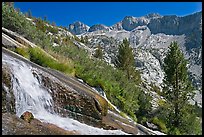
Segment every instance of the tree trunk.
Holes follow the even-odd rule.
[[[178,69],[177,71],[178,66],[177,64],[176,69],[176,85],[175,98],[175,107],[174,105],[175,109],[175,126],[178,127],[179,125],[179,113],[178,100],[179,93],[177,92],[179,92],[178,85]]]

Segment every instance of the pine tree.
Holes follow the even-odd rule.
[[[46,22],[47,22],[47,16],[44,16],[43,20]]]
[[[82,35],[81,38],[81,40],[79,40],[83,43],[84,43],[84,39]]]
[[[85,36],[84,39],[84,43],[87,44],[88,42],[88,36]]]
[[[98,45],[94,55],[94,57],[101,59],[103,58],[103,54],[102,49],[100,45]]]
[[[134,57],[132,49],[130,46],[130,44],[128,40],[126,39],[124,39],[122,44],[119,45],[118,55],[117,56],[115,64],[118,68],[127,72],[128,79],[130,79],[130,77],[134,70]]]
[[[151,94],[146,93],[143,91],[142,90],[139,94],[138,99],[139,108],[138,111],[135,112],[140,122],[141,122],[142,119],[140,119],[146,117],[151,113],[152,109],[152,105],[151,103],[152,97],[149,95]]]
[[[169,53],[168,51],[167,55],[164,60],[164,68],[165,74],[164,83],[166,84],[164,88],[164,95],[167,101],[172,107],[171,109],[170,107],[172,113],[171,116],[171,120],[169,121],[173,122],[169,124],[173,125],[173,127],[177,128],[181,126],[183,113],[183,110],[188,103],[188,100],[193,97],[193,89],[190,81],[189,80],[187,72],[187,62],[184,58],[184,56],[182,52],[181,52],[177,43],[178,42],[172,42],[169,48]]]
[[[56,26],[56,23],[54,21],[50,24],[53,26]]]

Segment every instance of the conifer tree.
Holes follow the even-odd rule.
[[[50,24],[53,26],[56,26],[56,23],[54,21]]]
[[[94,55],[94,57],[101,59],[103,58],[103,54],[102,49],[100,45],[98,45]]]
[[[88,42],[88,36],[85,36],[84,39],[84,43],[87,44]]]
[[[164,89],[164,95],[168,103],[171,107],[171,117],[171,123],[170,123],[172,126],[177,128],[181,126],[183,113],[184,112],[183,110],[188,103],[189,99],[193,97],[193,89],[190,81],[189,80],[187,72],[187,62],[184,58],[183,54],[180,50],[178,45],[177,42],[172,42],[169,48],[167,55],[164,60],[164,70],[165,74],[164,81],[165,84]]]
[[[47,22],[47,15],[46,17],[45,15],[43,20],[46,22]]]
[[[124,39],[122,44],[120,45],[119,46],[118,54],[116,60],[115,64],[118,68],[127,72],[128,79],[130,79],[130,77],[134,70],[134,57],[132,49],[130,46],[130,44],[128,40],[126,39]]]
[[[79,40],[83,43],[84,43],[84,39],[82,35],[81,38],[81,40]]]

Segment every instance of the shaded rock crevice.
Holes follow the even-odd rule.
[[[15,102],[15,97],[13,93],[12,84],[12,75],[11,77],[12,73],[10,71],[9,66],[8,68],[5,64],[5,66],[2,66],[2,111],[3,113],[8,112],[14,114],[16,113]]]

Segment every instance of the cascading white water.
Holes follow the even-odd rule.
[[[3,66],[4,64],[8,65],[11,70],[12,74],[13,89],[15,98],[16,111],[16,115],[19,116],[25,111],[29,111],[33,113],[34,117],[42,121],[43,122],[51,123],[56,125],[66,130],[70,130],[70,131],[74,130],[79,132],[82,134],[128,134],[120,130],[106,130],[89,126],[89,125],[84,124],[70,118],[64,118],[54,113],[52,97],[46,89],[42,87],[38,80],[33,75],[32,70],[36,70],[34,71],[38,72],[42,71],[35,68],[34,68],[20,60],[14,58],[4,53],[2,53],[2,62]],[[46,72],[41,72],[44,73]]]
[[[10,66],[13,76],[12,78],[14,95],[16,100],[15,104],[16,106],[16,112],[17,116],[20,116],[23,112],[28,111],[32,112],[35,116],[39,110],[45,112],[45,111],[54,112],[52,109],[52,98],[50,94],[44,89],[39,85],[38,81],[33,75],[31,70],[31,66],[23,62],[10,57],[4,54],[3,55],[2,61]]]

